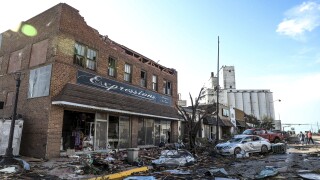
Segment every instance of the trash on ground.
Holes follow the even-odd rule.
[[[19,161],[20,161],[23,166],[24,169],[28,171],[30,170],[30,165],[24,160],[17,158],[13,158],[15,159]]]
[[[0,172],[5,173],[15,173],[16,171],[16,167],[6,167],[8,168],[1,169]]]
[[[191,171],[189,170],[185,170],[176,169],[172,170],[167,170],[163,171],[171,174],[175,174],[178,175],[176,174],[185,175],[191,174]]]
[[[288,146],[284,143],[275,143],[277,144],[272,144],[271,147],[272,152],[275,153],[280,153],[278,154],[286,153],[287,147]]]
[[[124,178],[124,180],[156,180],[156,178],[152,176],[132,176]]]
[[[195,160],[196,161],[192,154],[189,151],[180,149],[182,150],[165,150],[161,151],[161,155],[160,155],[159,159],[153,160],[152,161],[153,164],[157,165],[170,167],[179,166],[186,166],[194,164]]]
[[[265,169],[262,170],[259,174],[260,175],[256,175],[255,178],[258,179],[262,179],[266,177],[270,177],[274,176],[278,174],[278,170],[275,168],[271,166],[266,166]]]
[[[240,150],[242,151],[238,154],[236,154],[236,158],[244,158],[249,157],[249,153],[248,153],[243,150]]]
[[[297,175],[299,175],[299,176],[305,179],[314,180],[320,180],[320,174],[312,173],[302,173]]]
[[[205,175],[219,177],[224,177],[228,176],[228,174],[224,168],[213,168],[209,169],[206,173],[205,171]]]

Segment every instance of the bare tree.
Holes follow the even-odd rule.
[[[209,114],[210,110],[209,110],[208,106],[203,107],[199,107],[199,100],[201,99],[201,95],[204,89],[205,88],[201,88],[197,98],[195,99],[195,103],[190,93],[189,94],[190,99],[191,103],[191,106],[187,108],[182,107],[178,105],[177,104],[177,108],[181,116],[185,122],[185,129],[184,140],[186,140],[187,146],[188,147],[189,147],[191,152],[196,153],[196,138],[198,133],[201,128],[201,125],[204,118],[205,117]]]

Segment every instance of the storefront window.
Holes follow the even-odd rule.
[[[109,143],[111,147],[112,148],[116,148],[118,147],[119,139],[119,118],[115,116],[109,116],[109,120],[108,137]]]
[[[153,119],[139,119],[138,126],[138,145],[154,145],[155,143],[155,123]]]
[[[130,124],[129,117],[120,117],[119,126],[120,139],[119,143],[118,148],[126,148],[130,147]]]
[[[145,132],[144,123],[144,119],[139,119],[138,122],[138,145],[143,145],[147,144],[145,142]]]
[[[146,127],[145,125],[146,129],[146,144],[149,145],[153,145],[154,143],[154,120],[152,119],[146,119],[145,121]]]

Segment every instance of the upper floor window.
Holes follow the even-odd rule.
[[[52,65],[48,65],[36,69],[30,70],[29,83],[28,99],[29,98],[40,97],[47,96],[49,95],[50,85],[51,73]]]
[[[108,75],[112,77],[116,77],[116,60],[114,58],[110,57],[109,56],[108,65]]]
[[[48,39],[41,41],[32,45],[32,48],[30,62],[29,66],[32,67],[37,65],[42,64],[46,62],[46,58],[48,45]]]
[[[140,82],[140,86],[145,87],[146,87],[146,71],[141,70]]]
[[[19,51],[16,51],[12,53],[11,52],[9,63],[8,69],[8,73],[11,73],[16,72],[21,69],[22,56],[23,56],[22,50],[17,50]]]
[[[222,109],[222,116],[229,117],[229,110],[227,109]]]
[[[158,89],[158,82],[157,77],[158,76],[154,75],[152,77],[152,90],[157,91]]]
[[[163,93],[169,95],[171,95],[172,89],[171,91],[172,87],[171,82],[166,80],[164,80],[163,83]]]
[[[131,82],[132,76],[132,66],[128,64],[125,64],[124,79],[125,81],[130,82]]]
[[[77,43],[75,45],[74,63],[86,68],[93,70],[97,69],[96,68],[96,61],[97,53],[96,51],[85,46]]]

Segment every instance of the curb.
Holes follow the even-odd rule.
[[[121,172],[108,175],[101,176],[99,177],[91,178],[88,180],[104,180],[108,179],[109,180],[114,179],[118,179],[123,178],[132,174],[133,173],[138,172],[142,172],[147,171],[150,169],[146,166],[143,167],[137,168],[136,168],[125,171],[123,171]]]

